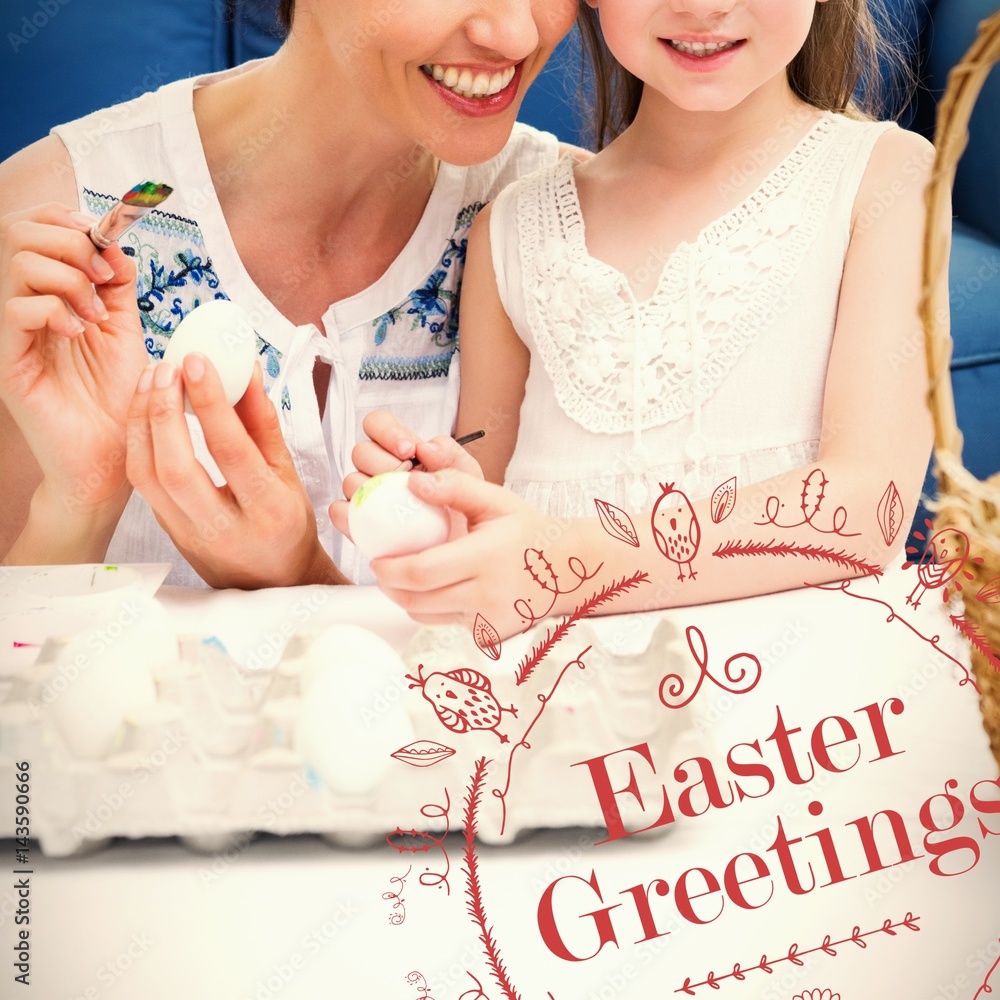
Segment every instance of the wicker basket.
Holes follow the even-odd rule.
[[[980,24],[979,35],[961,63],[952,70],[938,112],[933,173],[926,193],[928,218],[924,247],[923,294],[920,306],[930,377],[928,401],[933,418],[939,498],[936,528],[959,529],[969,537],[971,553],[984,561],[967,565],[975,578],[963,591],[966,618],[993,651],[1000,651],[1000,605],[976,596],[985,583],[1000,576],[1000,472],[981,482],[962,465],[962,436],[958,428],[949,370],[951,343],[947,323],[941,321],[948,313],[946,269],[951,190],[957,164],[968,140],[968,125],[974,105],[989,71],[1000,58],[1000,10]],[[982,713],[994,756],[1000,766],[1000,677],[985,653],[972,647],[973,674],[981,693]]]

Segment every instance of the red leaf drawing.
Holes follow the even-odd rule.
[[[529,548],[524,553],[525,568],[534,580],[544,589],[554,593],[558,593],[558,585],[556,576],[551,565],[540,550]]]
[[[594,502],[599,516],[600,522],[605,531],[613,537],[634,547],[641,547],[634,524],[626,512],[606,501],[595,498]]]
[[[411,743],[393,752],[390,756],[404,763],[418,767],[428,767],[441,762],[454,754],[454,749],[434,741],[426,740],[419,740]]]
[[[981,603],[988,604],[996,604],[1000,603],[1000,577],[996,577],[983,585],[976,596]]]
[[[818,512],[825,496],[825,486],[829,483],[821,469],[814,469],[803,482],[800,505],[806,522],[811,522]]]
[[[877,511],[878,522],[886,545],[891,545],[897,535],[904,518],[904,510],[900,496],[894,482],[891,480],[879,503]]]
[[[735,506],[737,490],[737,484],[736,477],[733,477],[717,486],[712,495],[710,504],[711,516],[714,523],[721,523],[731,514]]]
[[[478,613],[474,624],[474,640],[479,649],[487,656],[494,660],[499,660],[501,653],[501,640],[499,634],[489,621]]]

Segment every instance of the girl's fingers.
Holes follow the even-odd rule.
[[[329,516],[336,530],[352,541],[349,529],[349,520],[348,516],[349,504],[347,500],[337,500],[332,503],[329,508]]]
[[[207,446],[233,494],[241,504],[264,491],[273,474],[255,442],[234,409],[226,400],[221,382],[215,368],[202,354],[189,354],[184,359],[183,384],[192,408],[201,424]],[[273,413],[273,407],[265,396],[264,401]]]
[[[211,524],[220,511],[220,493],[195,455],[186,418],[184,414],[183,393],[180,374],[172,364],[161,362],[154,370],[152,386],[149,392],[149,424],[156,479],[168,496],[196,527],[196,534]]]
[[[367,478],[374,475],[390,471],[399,468],[401,462],[412,458],[414,453],[413,446],[409,447],[409,454],[402,459],[394,453],[388,451],[380,445],[370,440],[362,440],[357,443],[352,450],[351,460],[355,468]]]
[[[47,295],[51,294],[63,297],[82,318],[98,323],[109,319],[107,307],[86,275],[75,267],[30,251],[20,251],[12,258],[8,267],[8,276],[13,284],[11,298],[36,294]]]
[[[368,438],[382,449],[397,458],[396,465],[413,457],[419,438],[392,414],[383,410],[376,410],[368,414],[363,421],[363,429]],[[356,467],[362,469],[361,465],[355,462]]]
[[[377,558],[370,563],[380,588],[411,593],[426,593],[439,591],[472,581],[483,573],[483,567],[491,565],[485,557],[491,553],[479,551],[484,547],[471,534],[412,555]]]

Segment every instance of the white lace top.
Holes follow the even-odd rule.
[[[368,565],[358,551],[331,526],[327,506],[339,496],[364,416],[375,408],[390,409],[419,435],[426,437],[453,431],[458,395],[458,302],[469,228],[477,212],[508,183],[558,158],[557,138],[519,124],[502,152],[485,163],[466,167],[442,164],[424,214],[404,250],[376,282],[352,297],[331,304],[322,318],[322,330],[313,325],[295,326],[272,305],[245,270],[218,201],[193,112],[194,89],[248,69],[249,63],[233,70],[169,84],[158,90],[54,129],[71,154],[82,210],[99,216],[137,182],[149,179],[168,183],[176,189],[162,209],[149,213],[121,242],[137,266],[137,298],[148,354],[160,359],[177,323],[202,301],[226,297],[240,304],[254,320],[265,387],[276,408],[298,471],[314,507],[320,539],[343,572],[357,582],[373,582]],[[174,564],[167,583],[204,586],[157,523],[150,508],[136,492],[130,500],[109,548],[109,562],[165,561]],[[317,358],[332,366],[327,405],[321,422],[312,371]],[[194,417],[189,418],[197,456],[218,484],[222,481]],[[288,260],[287,281],[302,284],[313,280],[309,261]],[[279,141],[288,120],[278,114],[259,140]],[[253,150],[234,158],[232,170],[245,169]]]
[[[673,482],[693,499],[709,495],[715,486],[735,475],[740,487],[814,460],[818,450],[823,392],[855,196],[876,139],[892,124],[854,121],[833,113],[824,115],[751,196],[668,255],[652,296],[639,302],[622,272],[588,254],[572,159],[564,158],[509,187],[497,200],[491,218],[491,242],[501,300],[517,332],[530,350],[530,367],[516,448],[505,477],[511,490],[554,517],[593,516],[596,497],[637,513],[653,505],[664,483]]]

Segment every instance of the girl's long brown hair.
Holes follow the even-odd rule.
[[[871,9],[881,0],[828,0],[816,4],[812,25],[803,46],[787,69],[789,85],[798,98],[822,110],[842,112],[858,117],[876,117],[883,109],[887,98],[885,90],[909,90],[912,79],[898,45],[877,28]],[[616,61],[604,41],[597,11],[579,0],[578,20],[588,72],[592,74],[592,125],[595,148],[601,149],[620,134],[635,120],[644,84]],[[886,84],[883,73],[892,81]],[[888,26],[888,17],[880,18]]]

